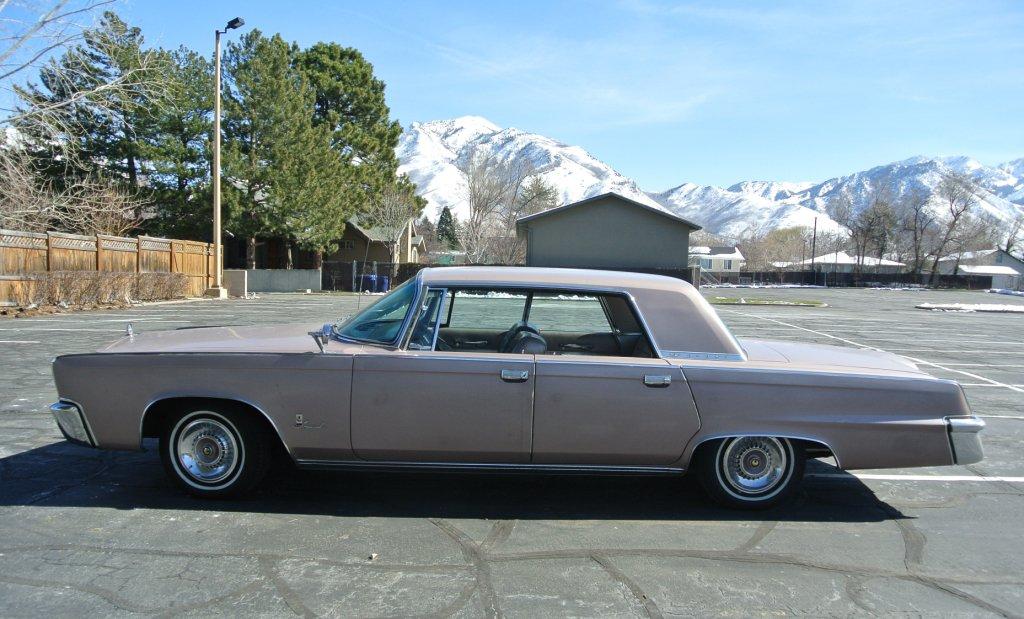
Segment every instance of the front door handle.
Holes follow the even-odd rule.
[[[667,375],[644,375],[644,385],[648,387],[659,388],[663,388],[668,387],[671,383],[671,376]]]
[[[501,371],[500,374],[501,380],[507,382],[518,383],[527,381],[529,377],[529,370],[510,370],[506,369]]]

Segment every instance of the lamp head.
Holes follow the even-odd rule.
[[[229,21],[226,26],[225,30],[237,29],[245,24],[244,19],[240,17],[236,17]]]

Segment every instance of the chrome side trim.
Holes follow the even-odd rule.
[[[955,464],[965,465],[980,462],[984,457],[983,448],[979,434],[985,427],[985,422],[980,418],[973,416],[945,417],[948,429],[949,438]]]
[[[297,460],[297,464],[300,468],[329,470],[406,471],[455,471],[478,472],[517,473],[586,474],[666,475],[676,475],[686,472],[682,468],[659,466],[634,466],[541,464],[469,463],[447,462],[351,461]]]
[[[720,353],[692,351],[682,351],[666,350],[661,352],[664,358],[671,359],[705,360],[720,361],[745,361],[744,356],[736,353]]]
[[[196,399],[219,400],[241,403],[251,407],[258,412],[264,417],[274,430],[282,444],[290,456],[295,459],[290,447],[284,439],[284,436],[271,416],[269,415],[259,406],[246,399],[240,397],[219,395],[173,394],[175,395],[163,395],[150,401],[144,408],[143,412],[140,419],[139,432],[139,446],[140,450],[144,449],[143,445],[144,437],[143,432],[146,416],[152,407],[160,402],[172,399]]]

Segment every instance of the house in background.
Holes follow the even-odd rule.
[[[689,266],[699,266],[702,272],[711,274],[714,278],[722,282],[731,282],[738,281],[739,274],[746,261],[739,248],[735,246],[695,246],[690,248]]]
[[[527,242],[526,265],[531,266],[650,271],[672,271],[679,274],[688,273],[689,233],[700,230],[700,226],[660,208],[635,201],[614,193],[606,193],[517,219],[517,233]]]
[[[901,272],[905,266],[904,263],[888,259],[864,256],[858,261],[857,256],[852,256],[844,251],[839,251],[796,262],[782,262],[772,263],[778,268],[785,268],[793,270],[812,270],[828,273],[853,273],[859,270],[862,273],[896,274]]]
[[[355,261],[362,262],[395,263],[417,263],[424,252],[424,238],[416,233],[415,219],[409,218],[398,240],[396,255],[392,258],[389,235],[379,229],[361,224],[355,217],[347,221],[345,232],[337,242],[338,250],[325,257],[325,261],[348,263]]]
[[[996,248],[953,254],[940,258],[937,269],[940,274],[955,274],[988,276],[992,277],[992,288],[998,288],[1017,289],[1024,285],[1024,261],[1001,249]]]

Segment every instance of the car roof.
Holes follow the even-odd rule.
[[[425,284],[435,284],[475,286],[526,287],[554,287],[635,290],[639,289],[681,291],[691,286],[679,278],[649,274],[629,272],[565,268],[480,266],[457,266],[453,267],[425,268],[418,275]]]

